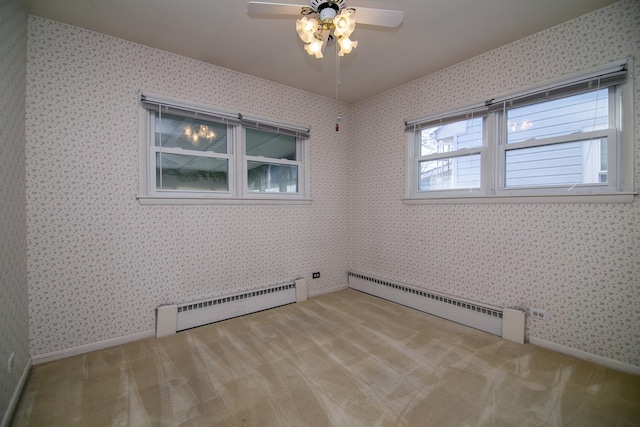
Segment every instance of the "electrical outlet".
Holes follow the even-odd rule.
[[[312,273],[312,278],[315,279],[320,278],[320,272],[316,272]]]
[[[543,320],[548,320],[548,316],[547,311],[534,308],[529,309],[529,314],[531,318]]]
[[[8,373],[12,373],[11,372],[14,367],[15,363],[15,353],[12,353],[9,358],[7,368],[8,366]]]

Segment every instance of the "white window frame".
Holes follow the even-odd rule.
[[[420,132],[411,132],[409,144],[411,146],[409,150],[411,158],[408,162],[412,162],[413,165],[411,169],[412,177],[410,182],[411,188],[408,190],[418,198],[428,198],[481,196],[487,193],[486,185],[487,181],[482,173],[486,170],[485,164],[488,156],[486,155],[488,148],[485,144],[477,147],[461,149],[427,155],[420,155]],[[481,183],[479,188],[462,188],[435,190],[419,190],[420,168],[420,163],[424,161],[430,161],[463,157],[472,155],[480,155],[481,167]],[[452,123],[467,119],[473,119],[475,114],[477,119],[477,113],[485,109],[472,108],[470,112],[463,115],[466,117],[456,117],[460,120],[447,120],[446,123]],[[487,120],[485,116],[483,119],[483,141],[486,141],[487,135]],[[454,112],[453,116],[458,116]]]
[[[284,200],[294,200],[300,197],[301,187],[304,187],[304,182],[301,182],[301,177],[300,172],[305,169],[304,141],[300,138],[296,138],[296,160],[279,159],[261,156],[251,156],[246,154],[246,143],[245,134],[243,131],[239,139],[238,147],[242,155],[241,165],[239,172],[238,182],[241,183],[242,193],[242,197],[246,199],[265,200],[277,199]],[[290,165],[297,166],[298,174],[298,193],[259,192],[251,192],[248,188],[248,162],[250,161],[283,165]]]
[[[226,154],[212,152],[194,151],[178,148],[173,148],[157,146],[150,141],[155,133],[155,111],[147,110],[147,134],[146,134],[148,158],[147,159],[147,193],[149,197],[166,198],[197,198],[201,197],[212,198],[230,197],[236,192],[235,187],[235,180],[231,179],[235,172],[236,162],[233,152],[234,146],[232,142],[235,134],[237,131],[236,126],[226,125],[227,129]],[[185,156],[204,157],[218,159],[225,159],[228,163],[228,189],[224,191],[188,190],[184,190],[166,189],[158,190],[155,165],[156,165],[156,153],[184,155]]]
[[[633,99],[633,65],[630,57],[591,70],[497,97],[493,100],[406,122],[406,139],[405,204],[511,203],[631,203],[637,194],[634,190],[634,149],[635,145]],[[615,95],[609,103],[609,129],[593,131],[541,140],[533,140],[506,144],[506,115],[503,109],[488,109],[491,103],[525,96],[593,77],[626,65],[627,72],[626,81],[609,90],[609,96]],[[505,153],[514,149],[559,143],[594,139],[606,136],[608,151],[608,183],[578,184],[571,186],[505,187]],[[470,112],[480,112],[486,107],[489,111],[482,128],[485,135],[482,147],[420,157],[420,129],[439,121],[444,123],[473,117]],[[481,155],[481,188],[419,191],[419,162],[426,159],[447,158],[473,152]]]
[[[139,96],[146,102],[171,107],[175,109],[206,114],[227,121],[227,154],[186,150],[179,148],[156,147],[153,140],[155,132],[155,111],[144,106],[142,101],[139,108],[139,186],[137,198],[141,204],[307,204],[311,202],[309,195],[310,190],[309,163],[309,128],[303,126],[255,116],[247,116],[208,105],[141,91]],[[224,159],[228,159],[228,191],[213,191],[156,189],[156,152]],[[247,164],[251,160],[280,164],[293,164],[297,166],[298,176],[298,193],[282,193],[252,192],[248,191]],[[245,151],[245,130],[248,126],[270,132],[292,134],[296,135],[296,151],[297,159],[294,161],[255,156],[246,156]]]

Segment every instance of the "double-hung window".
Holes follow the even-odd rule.
[[[300,141],[293,135],[289,135],[257,129],[247,128],[245,132],[245,156],[247,183],[247,190],[249,194],[279,193],[284,194],[296,194],[299,190],[299,171],[302,166],[300,152],[301,152]]]
[[[413,166],[417,172],[415,185],[417,193],[445,193],[449,195],[459,195],[467,193],[478,193],[481,189],[481,158],[485,156],[486,148],[484,142],[486,126],[486,110],[477,110],[424,122],[413,129],[415,155],[412,156]]]
[[[150,189],[156,193],[172,194],[181,193],[204,194],[210,193],[231,194],[230,178],[233,173],[233,166],[231,151],[229,145],[229,135],[233,134],[234,128],[224,123],[218,123],[211,118],[201,119],[185,112],[163,113],[162,108],[157,111],[149,111],[151,138],[149,146],[150,180]]]
[[[139,199],[144,203],[216,203],[224,202],[279,203],[308,201],[308,144],[309,130],[297,125],[278,123],[261,118],[246,117],[241,114],[218,110],[202,104],[196,104],[152,94],[145,93],[141,95],[140,190]]]
[[[407,169],[406,202],[451,201],[498,202],[623,202],[633,200],[633,161],[632,83],[626,72],[628,63],[610,64],[604,69],[516,94],[491,100],[472,107],[406,123],[407,141]]]

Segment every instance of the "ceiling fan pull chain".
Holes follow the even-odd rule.
[[[338,53],[338,46],[337,42],[335,46],[336,54],[335,56],[336,60],[336,100],[338,103],[339,97],[340,74],[340,65],[339,61],[340,61]],[[335,124],[335,131],[338,132],[339,130],[339,123],[341,119],[341,115],[338,111],[336,126]]]

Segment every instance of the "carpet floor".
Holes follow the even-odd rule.
[[[159,339],[152,338],[32,367],[11,426],[339,426],[343,427],[410,426],[640,426],[640,378],[527,344],[522,345],[352,290],[347,290],[315,297],[310,300],[201,327]]]

